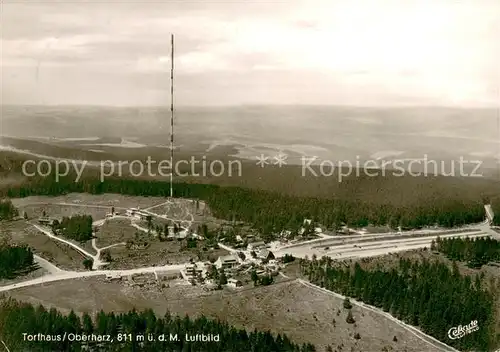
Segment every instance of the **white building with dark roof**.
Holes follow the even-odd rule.
[[[266,247],[266,246],[265,242],[261,241],[257,242],[253,242],[248,244],[247,249],[249,251],[253,251],[262,249]]]
[[[238,261],[235,256],[231,255],[226,255],[228,256],[220,256],[215,263],[215,266],[219,269],[227,269],[232,268],[238,265]]]
[[[38,221],[40,224],[48,226],[53,226],[57,221],[57,219],[49,217],[43,217],[43,216],[39,218]]]

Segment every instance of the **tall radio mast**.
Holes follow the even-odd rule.
[[[173,164],[174,142],[174,119],[173,96],[173,81],[174,59],[174,36],[175,35],[171,34],[171,77],[170,93],[171,103],[170,107],[171,115],[171,123],[170,146],[170,165],[171,169],[170,178],[170,198],[173,198],[173,174],[174,168]]]

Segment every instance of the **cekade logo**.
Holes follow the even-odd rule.
[[[452,327],[448,332],[448,337],[453,340],[458,339],[464,337],[464,336],[476,331],[480,329],[479,328],[477,320],[474,320],[469,324],[465,326],[460,325],[457,327]]]

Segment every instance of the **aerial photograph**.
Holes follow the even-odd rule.
[[[500,352],[500,0],[189,0],[0,0],[0,352],[159,352]]]

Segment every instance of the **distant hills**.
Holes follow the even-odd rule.
[[[289,163],[299,163],[302,156],[338,161],[347,160],[351,162],[371,160],[407,160],[420,159],[427,155],[429,159],[449,161],[462,157],[468,160],[483,160],[483,168],[495,170],[498,166],[500,147],[500,136],[498,111],[491,109],[422,108],[370,108],[319,106],[240,106],[232,107],[177,108],[175,115],[175,141],[178,151],[212,156],[222,154],[234,157],[252,159],[261,154],[274,155],[280,152],[287,154]],[[0,135],[19,138],[0,138],[0,145],[26,149],[34,152],[75,154],[96,160],[112,159],[123,154],[131,156],[150,153],[165,155],[169,154],[170,114],[167,108],[148,107],[144,108],[55,106],[2,106],[2,121]]]

